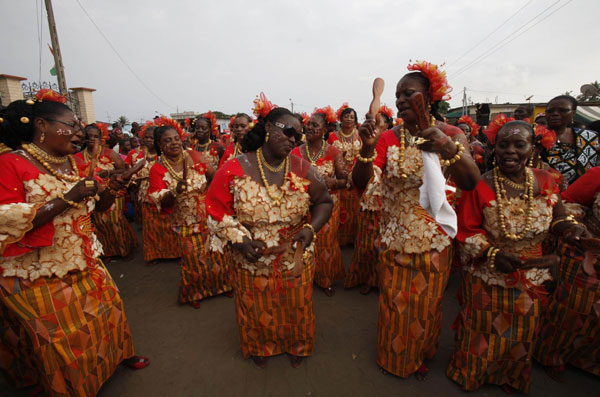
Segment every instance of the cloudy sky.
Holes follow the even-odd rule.
[[[463,86],[472,102],[523,102],[526,96],[534,95],[532,101],[542,102],[571,89],[577,95],[581,84],[600,79],[600,31],[597,20],[600,10],[600,0],[428,0],[253,0],[52,0],[66,72],[67,85],[95,88],[94,98],[97,119],[112,121],[122,114],[132,120],[149,119],[159,112],[220,110],[226,113],[250,112],[253,98],[262,91],[275,103],[290,108],[290,98],[296,111],[308,111],[329,104],[336,108],[346,101],[361,114],[365,113],[371,98],[372,80],[379,76],[387,82],[382,101],[393,107],[395,84],[405,73],[409,59],[421,59],[436,63],[445,63],[450,83],[454,88],[452,106],[461,106]],[[1,48],[0,73],[23,76],[32,81],[56,79],[48,74],[54,63],[47,46],[50,41],[43,0],[0,0],[3,17],[0,27]]]

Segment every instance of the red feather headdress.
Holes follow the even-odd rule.
[[[402,118],[395,118],[394,121],[394,126],[403,125],[404,123]]]
[[[378,113],[381,113],[387,115],[390,120],[393,120],[393,111],[388,107],[384,105],[382,105],[379,110]]]
[[[145,136],[146,130],[151,126],[152,126],[155,124],[151,121],[146,121],[146,122],[140,129],[138,133],[138,135],[142,140]]]
[[[181,127],[180,123],[173,119],[169,118],[165,116],[163,116],[154,120],[154,124],[159,127],[162,126],[168,126],[176,130],[181,140],[185,139],[186,135],[182,127]]]
[[[53,90],[44,88],[40,90],[36,93],[35,98],[38,101],[49,101],[56,102],[64,104],[66,104],[67,100],[67,98]]]
[[[108,125],[107,123],[99,122],[95,122],[93,125],[100,131],[101,135],[101,139],[102,141],[106,141],[108,139],[109,135]]]
[[[509,117],[502,113],[494,117],[494,118],[483,132],[486,136],[492,145],[495,145],[496,137],[500,129],[507,123],[516,119]]]
[[[471,135],[477,135],[480,129],[479,125],[475,123],[471,117],[467,115],[463,115],[458,119],[457,124],[464,124],[468,125],[471,129]]]
[[[201,115],[201,117],[208,119],[211,123],[211,134],[215,136],[218,136],[218,130],[219,132],[216,115],[211,111],[210,110],[206,113]]]
[[[258,97],[253,101],[254,104],[253,113],[258,117],[266,118],[270,111],[278,106],[268,100],[262,91]]]
[[[429,92],[431,97],[431,101],[434,102],[441,100],[450,100],[451,96],[448,94],[452,91],[452,87],[448,83],[446,76],[446,72],[439,69],[437,65],[424,61],[417,61],[413,64],[409,64],[406,68],[410,71],[418,71],[424,75],[430,82],[430,88]],[[445,66],[443,64],[439,66]]]
[[[310,117],[306,112],[302,112],[301,114],[302,118],[302,124],[305,125],[306,125],[306,124],[310,118]]]
[[[231,129],[234,123],[235,123],[236,117],[237,116],[233,115],[230,120],[229,124],[228,125],[229,128]]]
[[[547,128],[542,125],[537,125],[535,128],[536,141],[544,147],[545,149],[550,150],[555,144],[557,140],[556,132]],[[540,137],[542,138],[537,138]]]
[[[334,123],[338,120],[336,114],[331,106],[326,106],[328,107],[320,108],[315,108],[315,109],[312,114],[313,115],[317,114],[321,114],[325,115],[325,117],[328,123]]]
[[[341,106],[336,112],[338,122],[339,121],[341,121],[341,116],[343,111],[349,107],[348,103],[346,102],[344,102]]]

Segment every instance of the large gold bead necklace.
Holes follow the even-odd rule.
[[[70,160],[72,171],[71,169],[72,174],[70,175],[61,173],[55,170],[49,163],[44,155],[51,156],[42,149],[32,143],[30,144],[23,144],[22,147],[29,155],[35,159],[54,176],[59,179],[69,182],[78,182],[80,178],[77,165],[73,156],[65,156],[67,160],[64,161]]]
[[[497,208],[498,214],[498,219],[501,231],[504,237],[512,241],[522,240],[531,229],[533,222],[533,215],[532,217],[534,199],[533,195],[534,183],[534,176],[532,170],[528,167],[525,168],[526,180],[525,185],[515,183],[514,181],[506,182],[510,179],[501,175],[500,171],[497,166],[494,170],[494,185],[496,193]],[[506,183],[517,190],[524,190],[524,193],[522,197],[527,203],[526,218],[526,224],[523,230],[518,234],[508,233],[505,218],[503,211],[504,205],[504,201],[508,202],[508,198],[506,196],[506,190],[503,183]]]
[[[264,185],[270,198],[275,206],[279,206],[284,194],[284,191],[280,189],[279,195],[273,191],[278,187],[275,185],[270,185],[267,180],[264,170],[263,165],[267,167],[267,169],[273,173],[278,173],[285,167],[284,176],[284,183],[285,181],[285,177],[289,171],[289,156],[276,168],[271,166],[264,158],[262,152],[262,148],[259,148],[256,153],[257,153],[257,161],[261,178]]]

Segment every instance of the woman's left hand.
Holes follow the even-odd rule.
[[[452,141],[453,140],[436,127],[430,127],[420,132],[416,136],[429,140],[428,141],[418,146],[420,150],[431,152],[438,153],[445,159],[453,158],[457,151],[456,144]]]
[[[307,227],[303,227],[293,238],[292,241],[293,243],[300,242],[302,245],[302,249],[304,250],[309,246],[313,239],[313,234],[311,230]]]
[[[574,224],[569,227],[564,231],[562,236],[565,241],[569,244],[574,245],[579,245],[581,237],[589,237],[589,234],[584,226],[580,224]]]

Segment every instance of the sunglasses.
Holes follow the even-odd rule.
[[[293,126],[277,122],[272,122],[272,124],[281,129],[284,135],[285,135],[290,138],[294,138],[300,134],[297,132]]]
[[[75,131],[80,131],[82,130],[81,125],[79,121],[67,122],[55,119],[47,118],[45,118],[45,120],[50,121],[57,122],[62,124],[71,128]]]

